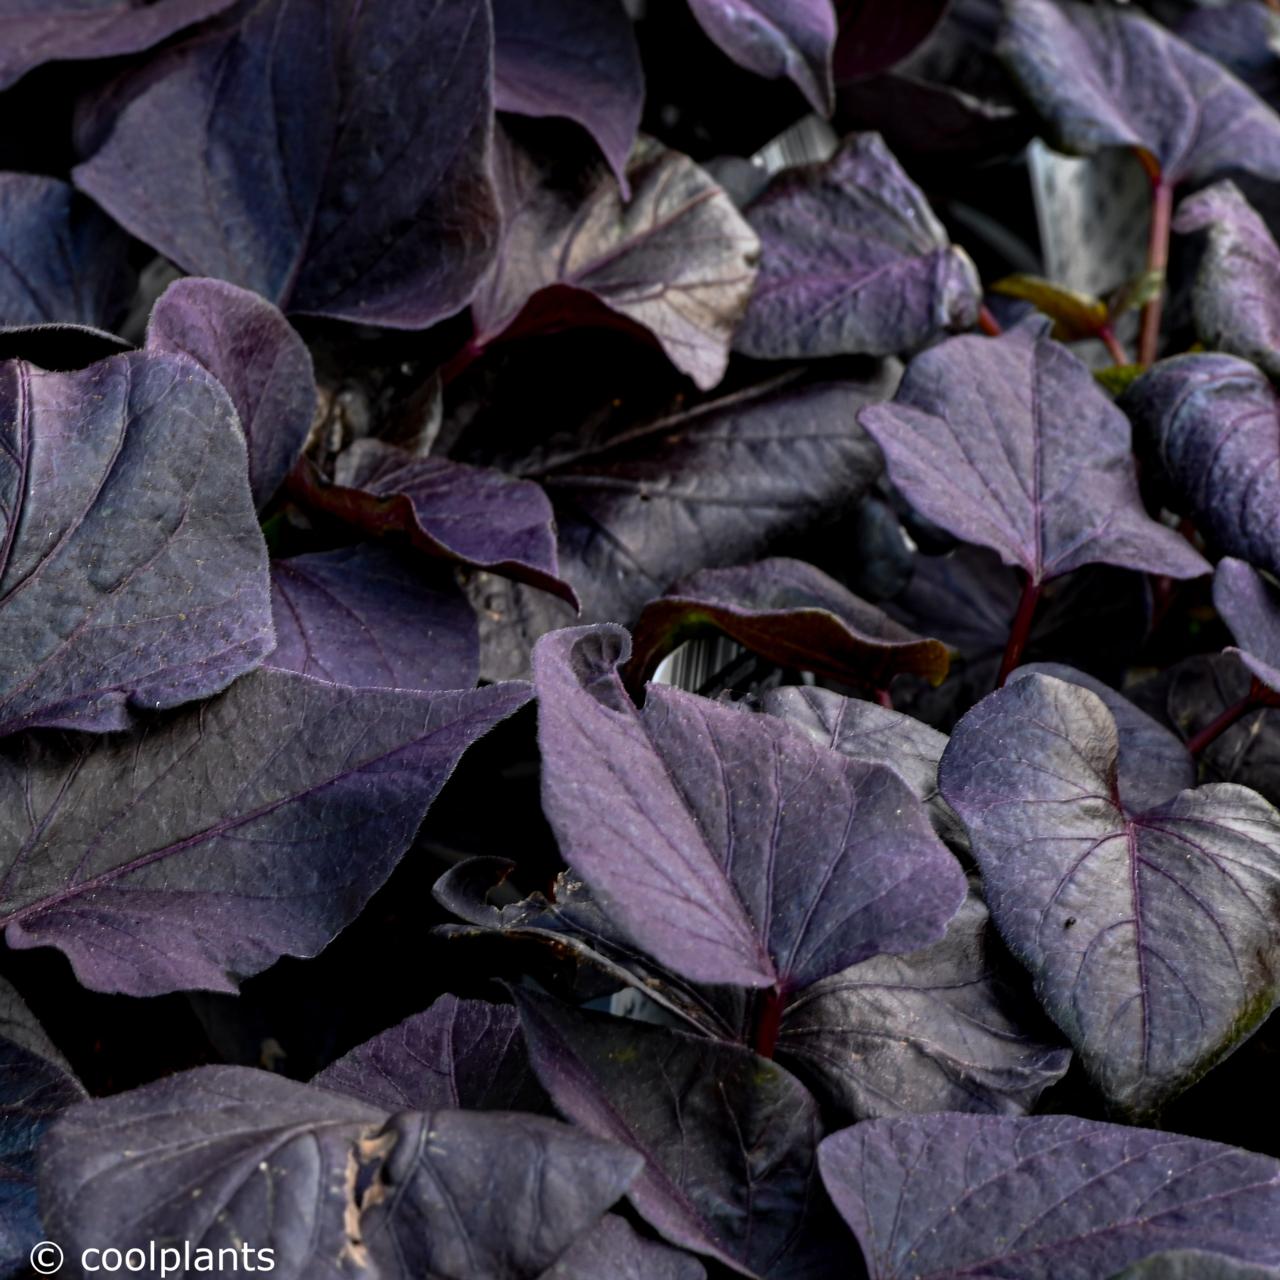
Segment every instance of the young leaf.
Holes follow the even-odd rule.
[[[1195,280],[1193,303],[1197,332],[1206,346],[1252,361],[1274,377],[1280,377],[1280,250],[1262,218],[1249,204],[1232,182],[1221,182],[1197,193],[1180,204],[1173,226],[1180,233],[1208,231],[1208,245]]]
[[[540,1280],[654,1280],[705,1280],[705,1269],[693,1256],[641,1238],[622,1217],[608,1213],[596,1228],[580,1237]]]
[[[521,580],[575,605],[577,597],[559,575],[553,514],[546,494],[536,483],[438,457],[421,457],[376,439],[354,441],[336,460],[332,484],[320,478],[305,461],[295,474],[306,502],[372,535],[405,534],[416,549],[432,557],[462,563]]]
[[[340,684],[426,690],[472,688],[478,679],[479,647],[475,614],[453,581],[403,550],[392,546],[364,544],[272,561],[272,602],[277,644],[264,665],[298,672]]]
[[[497,110],[535,117],[556,116],[571,119],[591,133],[619,182],[624,199],[629,197],[626,162],[637,135],[644,98],[644,75],[630,17],[620,0],[545,0],[534,7],[522,0],[494,0],[495,54],[494,104]]]
[[[1085,156],[1109,146],[1134,147],[1150,155],[1166,185],[1203,181],[1226,169],[1244,169],[1263,178],[1280,179],[1280,116],[1218,63],[1201,53],[1140,12],[1103,5],[1045,0],[1009,0],[998,50],[1021,87],[1051,127],[1055,146]]]
[[[226,394],[213,378],[184,356],[141,352],[117,356],[77,373],[53,375],[16,360],[0,366],[0,654],[0,735],[36,725],[101,731],[126,728],[136,708],[160,709],[211,695],[257,665],[273,646],[265,546],[256,522],[248,486],[244,442]]]
[[[1068,342],[1096,336],[1109,321],[1110,315],[1106,304],[1096,297],[1063,286],[1038,276],[1020,273],[1004,277],[990,286],[993,292],[1030,302],[1037,310],[1053,321],[1052,336],[1059,341]]]
[[[0,747],[0,847],[6,854],[0,913],[11,947],[57,946],[69,956],[80,980],[92,989],[142,995],[182,989],[235,990],[234,976],[256,973],[284,954],[314,955],[355,916],[396,865],[440,788],[467,747],[529,699],[528,686],[508,685],[467,692],[429,694],[344,688],[286,672],[262,671],[242,679],[215,701],[157,720],[127,736],[11,738]]]
[[[139,91],[126,101],[101,149],[74,171],[74,180],[126,228],[191,274],[217,277],[257,292],[284,310],[402,328],[424,328],[464,307],[492,254],[497,235],[497,213],[490,172],[492,30],[488,4],[481,0],[405,7],[394,0],[255,0],[234,28],[188,42],[171,56],[160,76],[143,71]],[[269,141],[246,150],[245,139]]]
[[[975,267],[963,249],[953,246],[922,192],[903,170],[876,133],[853,134],[833,157],[823,164],[785,170],[747,209],[747,218],[761,240],[760,274],[734,341],[735,349],[758,358],[807,358],[849,354],[887,355],[917,350],[945,331],[969,329],[976,323],[982,295]]]
[[[797,991],[870,955],[911,951],[940,937],[963,900],[965,885],[959,866],[933,833],[924,809],[894,772],[832,753],[782,722],[652,684],[642,711],[629,702],[617,671],[629,648],[622,628],[603,626],[558,631],[540,641],[534,653],[543,772],[543,805],[567,860],[637,943],[665,965],[694,981]]]
[[[580,1010],[522,989],[515,994],[534,1069],[560,1111],[589,1133],[627,1146],[644,1155],[645,1164],[628,1197],[645,1220],[671,1242],[715,1259],[741,1275],[791,1280],[828,1275],[831,1258],[842,1247],[816,1188],[815,1150],[821,1131],[817,1106],[799,1083],[784,1070],[742,1048],[643,1023]]]
[[[848,683],[885,687],[901,671],[921,675],[937,685],[945,677],[949,660],[944,644],[914,634],[816,568],[801,561],[777,557],[737,568],[704,570],[673,585],[667,593],[646,605],[634,630],[633,655],[627,669],[628,683],[638,689],[651,677],[662,659],[687,639],[711,631],[720,631],[779,666],[807,670]]]
[[[872,1280],[949,1280],[975,1276],[1017,1276],[1019,1280],[1098,1280],[1162,1250],[1193,1247],[1245,1263],[1280,1265],[1280,1163],[1214,1142],[1066,1116],[980,1117],[942,1115],[872,1121],[827,1137],[818,1153],[827,1189],[860,1242]]]
[[[155,0],[142,6],[131,0],[43,0],[33,5],[27,0],[6,0],[0,11],[6,37],[0,51],[0,90],[8,87],[32,69],[47,62],[111,58],[146,50],[182,30],[228,8],[235,0]]]
[[[264,509],[302,452],[316,411],[317,392],[311,357],[305,344],[275,306],[254,294],[221,281],[189,278],[175,281],[156,302],[147,327],[147,350],[185,353],[218,379],[230,396],[248,444],[250,484],[257,509]]]
[[[769,80],[787,76],[800,90],[818,113],[830,116],[834,102],[832,59],[838,26],[831,0],[688,0],[692,12],[709,37],[736,63]]]
[[[127,265],[128,239],[120,229],[66,183],[36,174],[0,173],[0,328],[55,324],[111,327],[121,318],[133,284]],[[4,55],[0,51],[0,75]]]
[[[797,997],[783,1012],[776,1056],[813,1088],[826,1107],[848,1122],[869,1118],[940,1111],[1018,1114],[1031,1108],[1042,1091],[1066,1072],[1071,1052],[1046,1042],[1029,1011],[1001,975],[998,952],[986,908],[972,893],[940,942],[907,956],[877,956],[818,983]]]
[[[988,696],[957,725],[940,766],[940,789],[969,829],[992,915],[1011,950],[1030,969],[1043,1005],[1079,1051],[1082,1063],[1109,1100],[1130,1114],[1150,1113],[1225,1057],[1267,1016],[1280,997],[1280,813],[1254,792],[1222,784],[1184,791],[1144,812],[1127,808],[1116,784],[1120,743],[1114,719],[1096,693],[1034,674]]]
[[[1251,364],[1229,355],[1195,354],[1163,360],[1135,383],[1119,402],[1139,430],[1155,443],[1163,472],[1181,509],[1220,550],[1274,573],[1280,573],[1280,541],[1275,532],[1280,515],[1280,401],[1265,374]]]
[[[39,1179],[45,1226],[74,1257],[110,1238],[120,1250],[161,1245],[182,1244],[211,1251],[215,1270],[221,1248],[230,1250],[285,1280],[368,1274],[391,1280],[430,1274],[466,1280],[536,1280],[580,1235],[592,1229],[635,1177],[642,1162],[632,1153],[538,1116],[446,1110],[399,1113],[250,1068],[201,1067],[113,1097],[81,1104],[64,1113],[41,1150]]]
[[[1273,691],[1280,692],[1280,602],[1273,587],[1252,567],[1240,560],[1225,557],[1216,568],[1213,589],[1214,604],[1240,646],[1227,651],[1236,654],[1257,679]]]
[[[532,1078],[515,1008],[443,995],[426,1010],[358,1046],[314,1077],[312,1083],[392,1112],[446,1108],[470,1110],[532,1110],[538,1107],[540,1091]]]
[[[1038,325],[1021,326],[998,339],[964,336],[949,339],[914,358],[892,403],[863,408],[858,419],[885,452],[890,478],[919,512],[957,537],[995,549],[1006,563],[1021,567],[1034,587],[1087,564],[1106,563],[1185,579],[1206,574],[1210,567],[1180,536],[1148,517],[1138,494],[1128,421],[1096,384],[1086,367]]]
[[[561,327],[575,319],[574,305],[600,308],[651,333],[676,366],[704,390],[719,384],[727,366],[731,341],[756,279],[759,241],[724,191],[691,160],[646,137],[632,151],[625,171],[632,195],[625,203],[614,177],[599,167],[569,175],[535,157],[506,135],[499,135],[495,165],[504,225],[500,250],[472,302],[476,346],[488,345],[513,325],[532,299],[546,304],[552,312],[541,325]],[[568,296],[551,305],[545,290]],[[567,317],[554,312],[560,301],[567,303]]]

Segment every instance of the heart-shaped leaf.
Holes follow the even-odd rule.
[[[563,630],[541,640],[534,654],[543,772],[543,805],[567,860],[635,941],[665,965],[694,981],[775,988],[783,997],[870,955],[911,951],[940,937],[963,900],[965,884],[958,864],[934,834],[924,809],[896,773],[832,753],[773,717],[761,716],[652,684],[642,711],[629,702],[616,668],[628,655],[627,634],[615,626]]]
[[[885,355],[914,351],[946,331],[969,329],[977,322],[982,292],[973,263],[963,249],[951,245],[944,227],[877,134],[853,134],[825,164],[785,170],[747,210],[748,220],[760,238],[762,253],[759,277],[733,344],[738,351],[760,358],[807,358],[845,354]]]
[[[277,645],[265,664],[346,685],[432,690],[473,688],[478,676],[478,635],[475,614],[451,578],[398,547],[363,544],[272,561],[271,571],[273,612]]]
[[[0,735],[33,725],[116,731],[129,725],[133,709],[170,707],[215,693],[258,664],[273,646],[265,548],[248,488],[245,448],[233,408],[218,383],[186,357],[143,352],[117,356],[75,373],[53,374],[15,360],[0,366],[0,653]]]
[[[968,826],[993,918],[1010,949],[1031,970],[1042,1004],[1077,1048],[1085,1068],[1110,1101],[1130,1113],[1148,1113],[1209,1070],[1265,1018],[1280,997],[1280,816],[1261,796],[1238,786],[1216,785],[1187,790],[1144,812],[1128,809],[1117,789],[1118,754],[1123,750],[1114,719],[1096,693],[1035,674],[987,697],[957,724],[940,766],[940,789]]]
[[[652,334],[674,364],[704,390],[716,386],[724,376],[734,331],[754,285],[760,243],[727,194],[693,160],[644,138],[631,153],[625,170],[632,197],[625,202],[613,176],[601,167],[569,174],[533,155],[508,136],[499,135],[496,169],[504,226],[501,248],[472,303],[476,347],[487,345],[511,327],[533,299],[548,313],[521,321],[528,328],[553,328],[572,323],[585,305],[590,316],[601,309]]]
[[[314,955],[357,914],[395,866],[439,790],[467,746],[529,699],[524,684],[437,694],[344,688],[286,672],[264,671],[242,679],[215,701],[157,720],[127,736],[10,738],[0,750],[0,847],[6,854],[0,913],[11,946],[56,945],[68,955],[81,981],[93,989],[143,995],[181,989],[235,990],[233,975],[255,974],[283,954]]]
[[[1206,346],[1248,359],[1275,377],[1280,377],[1280,251],[1264,221],[1231,182],[1220,182],[1182,201],[1173,225],[1181,233],[1208,231],[1208,245],[1195,280],[1193,303],[1197,332]]]
[[[1135,383],[1119,402],[1139,430],[1155,443],[1163,473],[1180,508],[1219,549],[1275,573],[1280,573],[1280,538],[1275,533],[1280,514],[1280,401],[1266,376],[1253,365],[1229,355],[1194,354],[1163,360]]]
[[[424,328],[464,307],[492,254],[497,234],[497,212],[490,174],[492,28],[486,0],[406,7],[394,0],[355,4],[349,0],[255,0],[233,28],[190,41],[168,56],[160,74],[144,67],[100,150],[75,170],[73,179],[126,228],[191,274],[217,277],[257,292],[285,310],[404,328]],[[245,138],[267,140],[246,154]]]
[[[885,687],[901,672],[922,675],[936,685],[945,677],[949,660],[944,644],[917,636],[813,566],[793,559],[775,558],[736,568],[703,570],[673,585],[666,594],[646,605],[634,630],[633,655],[626,675],[633,688],[640,688],[652,675],[664,657],[685,641],[709,631],[723,633],[777,665],[815,672],[846,683]]]
[[[1138,493],[1128,420],[1096,384],[1087,368],[1037,323],[1013,329],[999,339],[965,336],[949,339],[914,358],[892,403],[863,408],[858,419],[884,450],[891,479],[919,512],[957,537],[995,549],[1006,563],[1022,567],[1033,587],[1087,564],[1106,563],[1185,579],[1209,572],[1209,566],[1180,536],[1149,518]]]
[[[1194,1247],[1243,1262],[1280,1266],[1280,1163],[1214,1142],[1066,1116],[980,1117],[942,1115],[870,1121],[826,1138],[818,1156],[826,1186],[862,1246],[872,1280],[955,1280],[976,1276],[1017,1276],[1019,1280],[1098,1280],[1162,1250]]]
[[[555,116],[571,119],[591,132],[619,182],[625,199],[629,197],[626,163],[637,134],[644,98],[644,75],[630,17],[620,0],[546,0],[534,7],[521,0],[494,0],[495,54],[494,104],[498,110],[536,117]]]
[[[286,1280],[370,1274],[386,1280],[435,1275],[467,1280],[535,1280],[626,1191],[642,1164],[633,1153],[544,1118],[496,1112],[410,1111],[394,1114],[340,1094],[242,1067],[207,1067],[176,1075],[131,1092],[81,1104],[65,1112],[41,1150],[39,1180],[46,1227],[75,1257],[111,1238],[120,1250],[174,1245],[169,1266],[182,1269],[184,1240],[192,1252],[191,1271],[216,1270],[224,1249]]]
[[[248,444],[250,482],[256,507],[265,508],[302,452],[316,411],[317,392],[309,349],[275,306],[254,294],[221,281],[189,278],[175,281],[156,302],[147,327],[147,349],[187,354],[219,380],[232,399]]]
[[[1280,179],[1280,117],[1226,69],[1138,11],[1054,0],[1009,0],[998,50],[1022,88],[1051,127],[1055,146],[1083,155],[1114,146],[1138,148],[1152,157],[1165,184],[1205,180],[1226,169],[1244,169],[1265,178]]]

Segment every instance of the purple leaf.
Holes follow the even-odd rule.
[[[478,637],[475,615],[453,581],[431,571],[417,558],[395,547],[366,544],[272,561],[272,599],[277,645],[265,664],[342,684],[426,690],[472,688],[478,677]]]
[[[673,585],[666,594],[646,605],[635,628],[633,655],[627,671],[628,683],[639,689],[650,678],[663,658],[690,637],[718,630],[779,666],[806,670],[851,684],[887,687],[895,675],[905,672],[921,675],[937,685],[945,676],[950,658],[942,643],[916,635],[812,565],[793,559],[776,558],[734,568],[703,570]]]
[[[1214,1142],[1066,1116],[974,1117],[941,1114],[924,1117],[878,1120],[832,1135],[819,1148],[819,1162],[828,1191],[860,1242],[872,1280],[958,1280],[979,1275],[1027,1280],[1097,1280],[1162,1250],[1192,1247],[1246,1262],[1280,1265],[1280,1163]]]
[[[535,117],[557,116],[573,120],[592,134],[619,182],[624,198],[629,198],[626,163],[638,130],[644,99],[644,75],[631,21],[621,0],[545,0],[534,7],[522,0],[494,0],[495,54],[494,102],[497,110]]]
[[[0,979],[0,1223],[0,1275],[7,1277],[24,1273],[31,1248],[42,1238],[35,1183],[35,1151],[50,1121],[65,1108],[79,1101],[86,1095],[72,1071],[14,989]]]
[[[446,1108],[473,1110],[534,1110],[540,1093],[531,1075],[515,1008],[443,995],[424,1012],[411,1017],[356,1048],[318,1074],[312,1083],[392,1112]]]
[[[115,355],[127,354],[134,350],[133,345],[113,334],[94,327],[75,324],[41,323],[29,325],[0,328],[0,361],[22,360],[47,372],[75,372]]]
[[[1147,1114],[1208,1071],[1263,1020],[1280,997],[1280,814],[1260,796],[1241,787],[1218,785],[1183,791],[1150,810],[1135,812],[1125,806],[1115,787],[1121,743],[1114,718],[1094,692],[1045,676],[1034,674],[988,696],[957,725],[939,768],[942,793],[968,826],[992,916],[1010,949],[1031,970],[1039,999],[1077,1049],[1086,1070],[1110,1101],[1130,1114]]]
[[[296,474],[307,502],[373,535],[406,534],[415,548],[429,556],[466,564],[523,581],[576,606],[574,591],[559,577],[554,519],[550,502],[539,484],[439,457],[422,457],[375,439],[361,439],[349,446],[336,460],[332,484],[322,480],[305,461]]]
[[[561,327],[602,308],[618,322],[650,332],[676,366],[704,390],[722,381],[735,328],[745,308],[755,280],[760,244],[726,193],[693,161],[646,138],[632,152],[625,173],[633,194],[625,204],[614,177],[599,166],[571,179],[500,134],[495,166],[504,226],[499,252],[472,302],[476,348],[489,344],[512,327],[531,300],[548,314],[522,319],[524,328]]]
[[[148,325],[146,345],[149,350],[185,353],[218,379],[231,397],[248,443],[250,483],[257,508],[264,509],[302,452],[316,411],[317,392],[311,358],[306,345],[275,306],[254,294],[220,281],[188,278],[173,282],[154,306]]]
[[[651,1280],[705,1280],[705,1270],[695,1257],[641,1238],[622,1217],[608,1213],[595,1229],[581,1237],[540,1280]]]
[[[784,1070],[742,1048],[651,1025],[579,1010],[521,989],[515,993],[534,1069],[559,1110],[588,1133],[629,1146],[643,1155],[646,1164],[628,1194],[641,1216],[670,1242],[711,1257],[743,1276],[815,1280],[828,1275],[833,1250],[841,1248],[817,1192],[814,1150],[821,1133],[818,1107],[799,1083]]]
[[[1241,647],[1227,650],[1236,654],[1257,679],[1273,691],[1280,692],[1280,602],[1273,587],[1255,570],[1243,561],[1225,557],[1217,566],[1213,586],[1214,605]]]
[[[112,327],[123,314],[133,283],[127,264],[128,239],[122,231],[69,185],[48,177],[24,173],[0,173],[0,328],[54,324]],[[0,53],[0,72],[3,76],[3,57]]]
[[[1274,573],[1280,573],[1280,541],[1275,532],[1280,515],[1280,401],[1266,376],[1254,366],[1230,355],[1194,354],[1163,360],[1131,386],[1119,402],[1139,430],[1154,441],[1164,475],[1181,509],[1220,550]]]
[[[132,0],[2,0],[0,12],[5,38],[0,58],[0,89],[6,88],[35,67],[51,61],[101,59],[139,52],[159,43],[179,31],[228,8],[234,0],[153,0],[141,4]]]
[[[832,61],[838,27],[831,0],[689,0],[690,9],[706,33],[734,62],[767,79],[789,77],[819,114],[830,115],[833,108],[833,84]]]
[[[1192,295],[1197,332],[1206,346],[1249,360],[1280,378],[1280,251],[1264,221],[1231,182],[1221,182],[1190,197],[1180,204],[1173,226],[1180,233],[1208,230],[1208,246],[1200,264]]]
[[[273,645],[264,543],[253,512],[247,480],[244,443],[225,392],[209,375],[182,356],[137,353],[110,358],[79,373],[53,375],[16,360],[0,366],[0,650],[9,658],[0,668],[0,735],[33,725],[105,731],[127,727],[133,709],[170,707],[215,693],[258,664]]]
[[[174,55],[165,75],[149,77],[124,107],[100,150],[74,171],[75,182],[130,231],[191,274],[217,277],[257,292],[283,309],[399,328],[423,328],[463,308],[491,257],[498,229],[490,174],[492,33],[485,0],[409,6],[386,0],[354,5],[350,0],[256,0],[234,29],[189,42]]]
[[[869,76],[888,69],[908,56],[925,40],[943,18],[951,0],[908,0],[889,9],[873,0],[836,0],[839,28],[833,63],[836,82]]]
[[[42,1148],[39,1177],[46,1227],[74,1257],[110,1238],[120,1250],[177,1243],[175,1271],[216,1270],[220,1249],[230,1249],[284,1280],[315,1280],[363,1273],[391,1280],[429,1274],[467,1280],[534,1280],[582,1234],[590,1230],[635,1177],[641,1163],[633,1154],[538,1116],[442,1110],[388,1115],[385,1110],[332,1092],[241,1067],[207,1067],[179,1074],[127,1093],[81,1104],[65,1113]],[[190,1242],[194,1266],[182,1268],[183,1242]],[[214,1266],[200,1266],[196,1249],[211,1250]]]
[[[1186,1248],[1153,1255],[1127,1269],[1114,1280],[1275,1280],[1277,1269],[1244,1263],[1219,1255]]]
[[[264,671],[242,678],[216,701],[170,715],[124,737],[11,738],[0,751],[0,804],[6,872],[0,896],[0,915],[11,947],[57,946],[69,956],[81,982],[93,989],[140,995],[183,989],[235,990],[234,975],[257,973],[283,954],[314,955],[356,915],[398,862],[431,802],[468,746],[530,698],[528,686],[505,685],[469,692],[427,694],[344,688],[285,672]]]
[[[890,478],[920,513],[958,538],[995,549],[1006,563],[1021,567],[1035,587],[1086,564],[1105,563],[1186,579],[1208,573],[1209,566],[1181,537],[1148,517],[1138,494],[1128,422],[1074,355],[1044,334],[1042,324],[1018,327],[999,339],[971,336],[953,337],[913,359],[893,403],[863,408],[858,419],[885,452]]]
[[[761,239],[761,271],[734,345],[737,350],[759,358],[806,358],[847,354],[886,355],[916,350],[946,331],[970,329],[977,321],[982,295],[975,267],[964,250],[953,246],[924,196],[899,165],[876,133],[853,134],[827,163],[784,171],[747,210],[748,220]]]
[[[783,996],[871,955],[911,951],[940,937],[964,898],[964,878],[955,860],[933,833],[924,809],[894,772],[830,752],[780,721],[651,684],[642,711],[629,701],[616,670],[630,647],[621,628],[606,626],[560,631],[542,639],[534,653],[543,772],[543,805],[567,860],[636,942],[662,963],[693,981],[776,988]]]
[[[1139,12],[1111,7],[1037,0],[1010,0],[998,50],[1016,79],[1052,129],[1052,140],[1060,149],[1086,155],[1111,146],[1139,148],[1153,159],[1164,183],[1201,182],[1226,169],[1244,169],[1263,178],[1280,179],[1280,117],[1227,70]]]
[[[1277,25],[1275,12],[1265,0],[1238,0],[1224,8],[1194,7],[1179,16],[1174,28],[1178,36],[1226,67],[1265,101],[1273,102],[1280,82],[1274,54],[1270,46],[1276,37]]]
[[[1031,1108],[1042,1091],[1065,1073],[1071,1053],[1048,1043],[1000,973],[997,948],[985,906],[971,894],[941,941],[908,956],[873,958],[813,985],[785,1009],[777,1045],[777,1057],[811,1086],[825,1105],[845,1120],[945,1111],[1018,1114]]]

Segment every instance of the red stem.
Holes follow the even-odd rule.
[[[775,986],[761,993],[761,999],[758,1005],[753,1036],[753,1046],[756,1053],[765,1058],[772,1059],[779,1034],[782,1015],[786,1004],[786,997],[779,987]]]
[[[440,370],[441,383],[446,386],[451,383],[482,355],[486,348],[473,335],[446,363]]]
[[[1160,272],[1162,277],[1167,267],[1173,200],[1173,187],[1157,174],[1152,181],[1152,210],[1147,255],[1147,272]],[[1157,354],[1164,299],[1165,288],[1163,281],[1155,295],[1143,308],[1139,344],[1139,363],[1146,367],[1154,363]]]
[[[1228,707],[1208,725],[1187,741],[1187,748],[1192,755],[1197,756],[1224,732],[1251,711],[1261,705],[1255,698],[1252,691]]]
[[[980,330],[988,336],[997,337],[1001,335],[1003,331],[1001,325],[986,305],[982,304],[979,311],[978,322]]]
[[[1027,574],[1024,579],[1023,588],[999,671],[996,688],[1003,687],[1009,674],[1019,665],[1029,637],[1034,614],[1042,588]]]
[[[894,706],[891,691],[886,688],[877,688],[875,691],[876,700],[880,706],[892,710]]]
[[[1098,331],[1097,336],[1103,343],[1116,366],[1123,367],[1131,363],[1128,355],[1109,324],[1104,324]]]

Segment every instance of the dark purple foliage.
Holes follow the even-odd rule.
[[[620,1216],[609,1214],[604,1217],[599,1225],[576,1242],[545,1275],[545,1280],[598,1280],[605,1275],[611,1280],[705,1280],[705,1268],[690,1255],[644,1240]]]
[[[1165,1250],[1195,1247],[1242,1262],[1280,1266],[1280,1166],[1275,1161],[1206,1141],[1064,1116],[1018,1118],[941,1115],[876,1121],[831,1136],[819,1150],[826,1187],[861,1243],[873,1280],[950,1280],[977,1275],[1036,1280],[1086,1280],[1115,1275],[1131,1263]]]
[[[834,73],[837,81],[868,76],[887,69],[906,58],[924,41],[943,18],[950,0],[908,0],[889,9],[873,0],[836,0],[839,30],[834,56]]]
[[[1245,562],[1225,557],[1217,567],[1214,580],[1214,605],[1241,647],[1226,652],[1235,652],[1258,680],[1274,691],[1280,692],[1280,601],[1275,588]]]

